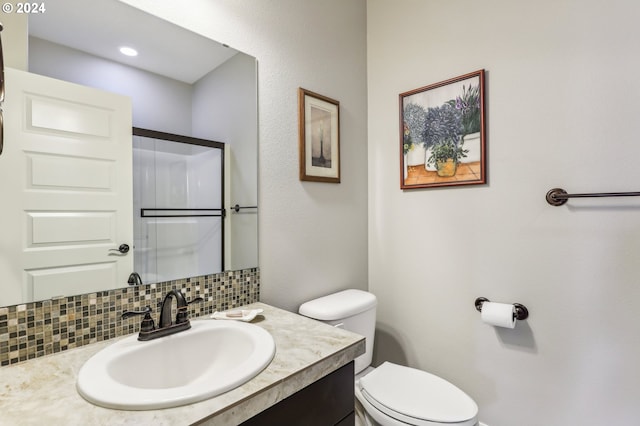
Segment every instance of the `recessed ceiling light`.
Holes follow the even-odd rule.
[[[138,54],[137,50],[133,49],[134,48],[123,46],[125,47],[120,47],[120,52],[125,55],[133,57],[133,56],[137,56]]]

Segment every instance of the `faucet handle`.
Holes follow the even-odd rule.
[[[184,323],[189,321],[188,316],[187,306],[182,306],[184,307],[179,307],[176,316],[176,324],[179,324]],[[188,302],[187,301],[187,305],[190,305],[197,302],[202,302],[205,300],[204,299],[200,297],[196,297],[196,298]]]
[[[120,316],[123,320],[131,317],[140,315],[144,315],[140,328],[140,332],[149,332],[155,330],[155,324],[153,319],[150,314],[152,310],[150,306],[146,306],[143,310],[139,311],[126,311]]]

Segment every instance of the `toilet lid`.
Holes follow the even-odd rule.
[[[461,390],[444,379],[421,370],[386,362],[370,373],[360,379],[359,384],[363,395],[371,404],[391,417],[410,423],[417,420],[445,423],[457,423],[466,421],[475,417],[479,411],[475,402]]]

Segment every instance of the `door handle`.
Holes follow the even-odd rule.
[[[109,249],[110,253],[112,251],[116,251],[122,254],[124,254],[128,253],[130,249],[129,245],[125,244],[121,244],[118,248],[119,249]]]

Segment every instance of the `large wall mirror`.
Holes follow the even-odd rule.
[[[45,13],[29,16],[28,73],[127,97],[131,104],[131,144],[126,161],[132,168],[128,211],[120,224],[131,228],[131,241],[100,240],[87,250],[77,250],[85,253],[97,247],[116,256],[130,256],[130,273],[138,273],[136,284],[147,284],[258,266],[257,225],[258,220],[257,179],[258,128],[257,123],[257,66],[255,58],[115,0],[56,0]],[[70,279],[69,270],[84,268],[80,259],[74,267],[48,267],[46,274],[37,268],[17,276],[0,276],[0,306],[10,305],[124,287],[133,284],[121,275],[112,280],[102,280],[97,289],[95,279]],[[23,240],[38,231],[48,229],[47,235],[69,235],[63,226],[73,229],[81,226],[71,206],[68,212],[55,213],[64,220],[55,223],[45,211],[20,213],[31,217],[17,220]],[[62,156],[46,157],[38,154],[28,160],[30,169],[61,175]],[[83,161],[85,175],[100,174],[99,162],[82,154],[74,154]],[[222,235],[212,253],[210,241],[204,239],[210,234]],[[120,51],[123,46],[137,50],[137,56],[128,56]],[[156,178],[151,189],[139,189],[152,175]],[[0,254],[0,266],[12,263],[3,250]],[[204,226],[198,216],[206,217],[205,221],[218,217],[219,222]],[[8,192],[13,182],[0,182],[0,192]],[[100,224],[100,215],[93,212],[89,224]],[[150,249],[149,240],[166,244]],[[156,256],[152,261],[143,256],[153,250]],[[71,236],[65,248],[70,249],[76,244]],[[174,264],[180,264],[180,272],[170,271]],[[39,291],[34,285],[34,276],[40,283]],[[210,251],[197,253],[202,246]],[[122,251],[122,244],[130,247]],[[37,256],[44,257],[44,249]]]

